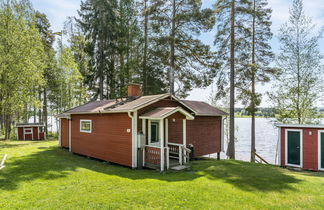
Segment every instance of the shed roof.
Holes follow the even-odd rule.
[[[16,127],[43,127],[46,125],[43,123],[18,123],[17,122]]]
[[[324,124],[311,124],[313,125],[309,124],[275,124],[276,127],[294,128],[319,128],[324,129]]]
[[[195,114],[201,116],[224,116],[228,115],[227,113],[213,106],[212,106],[205,102],[188,100],[182,100],[183,103],[188,106],[195,111]]]
[[[143,119],[163,119],[177,112],[179,112],[186,116],[187,119],[191,120],[195,119],[194,118],[191,114],[187,112],[183,109],[180,107],[159,107],[161,108],[157,108],[150,111],[141,115],[140,118]]]

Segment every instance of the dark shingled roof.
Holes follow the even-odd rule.
[[[159,95],[154,95],[142,96],[137,98],[129,99],[126,98],[118,99],[96,101],[92,101],[87,103],[71,109],[64,112],[64,114],[79,113],[88,113],[109,112],[124,112],[131,111],[137,109],[142,106],[159,99],[169,96],[169,94],[161,94]],[[61,115],[57,115],[59,116],[63,116],[62,113]]]
[[[142,115],[143,117],[147,117],[158,118],[167,114],[177,109],[179,107],[160,107],[162,108],[157,108],[150,111]]]
[[[18,123],[17,122],[16,127],[42,127],[46,125],[43,123]]]
[[[171,96],[168,94],[159,94],[161,95],[156,95],[142,96],[137,98],[129,99],[126,98],[118,99],[96,101],[92,101],[66,111],[57,117],[63,117],[70,114],[77,113],[89,113],[112,112],[124,112],[133,111],[152,103],[156,101]],[[183,100],[179,102],[181,102],[186,106],[193,110],[196,115],[205,116],[224,116],[228,114],[204,102],[187,100]]]
[[[76,107],[66,111],[63,113],[76,113],[93,112],[97,112],[104,109],[106,107],[113,105],[117,103],[115,99],[111,100],[107,100],[95,101],[91,101],[87,103]]]
[[[194,110],[196,115],[205,116],[224,116],[228,115],[227,113],[215,107],[210,105],[207,103],[199,101],[183,100],[182,101],[182,102],[193,110]]]

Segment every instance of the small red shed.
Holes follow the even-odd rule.
[[[45,126],[44,123],[18,123],[20,124],[16,124],[17,132],[17,140],[45,140],[46,138],[44,131]]]
[[[284,167],[296,167],[309,170],[320,171],[324,171],[324,125],[310,125],[288,124],[279,124],[275,126],[277,126],[279,130],[279,144],[280,148],[279,152],[280,161],[280,165]]]

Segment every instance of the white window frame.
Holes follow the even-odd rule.
[[[24,134],[33,134],[33,129],[31,128],[24,128]],[[27,133],[27,131],[28,131],[28,132]]]
[[[318,130],[318,170],[323,171],[324,171],[324,168],[321,168],[321,151],[322,153],[321,148],[321,133],[324,133],[324,130]]]
[[[302,168],[303,166],[303,130],[301,129],[285,129],[285,162],[286,166],[289,166]],[[288,163],[288,133],[289,131],[298,132],[299,132],[300,136],[300,165],[292,164]]]
[[[92,120],[80,120],[80,132],[87,133],[92,133]],[[90,123],[90,131],[86,130],[82,130],[82,124],[83,122]]]
[[[160,121],[158,120],[148,120],[148,139],[149,145],[160,146],[161,141],[160,138]],[[151,142],[151,126],[152,122],[157,123],[157,125],[158,133],[157,131],[158,142]]]

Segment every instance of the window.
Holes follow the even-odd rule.
[[[80,132],[82,132],[91,133],[92,131],[92,121],[90,120],[80,120]]]
[[[27,134],[32,134],[32,128],[24,128],[24,133]]]
[[[151,123],[151,143],[155,143],[159,142],[159,122],[153,121]]]

